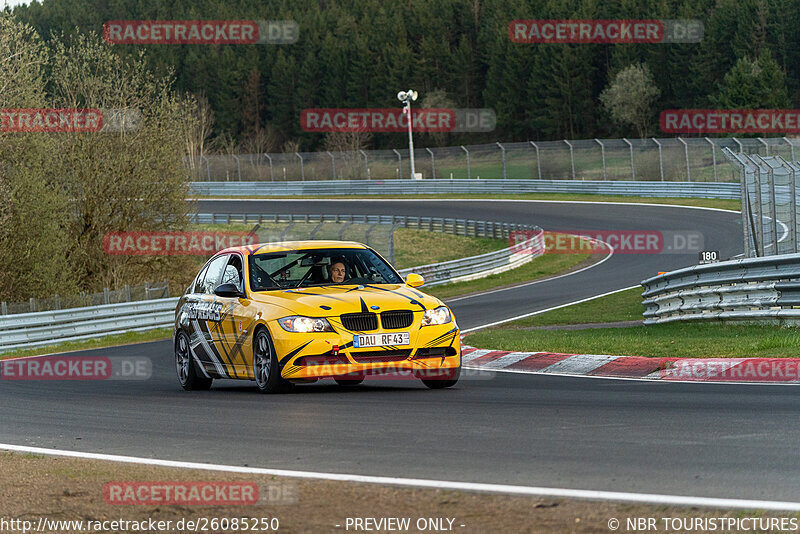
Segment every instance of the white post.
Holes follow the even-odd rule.
[[[765,146],[766,154],[766,156],[769,156],[769,145],[763,140],[765,139],[758,137],[760,138],[756,138]]]
[[[415,164],[413,140],[413,124],[412,107],[411,102],[416,100],[419,94],[415,91],[410,89],[407,91],[400,91],[397,95],[398,100],[404,103],[403,113],[407,114],[408,126],[409,148],[411,179],[416,179]]]
[[[594,140],[600,145],[601,149],[601,154],[603,169],[603,180],[607,180],[606,165],[605,152],[603,143],[598,139],[596,137]]]
[[[734,137],[730,138],[735,142],[736,142],[739,147],[739,153],[741,154],[745,153],[743,151],[743,145],[739,140]]]
[[[333,155],[330,151],[326,151],[326,153],[330,156],[332,164],[332,179],[335,180],[337,179],[336,173],[335,160],[334,156]]]
[[[434,154],[430,148],[426,148],[426,151],[430,154],[431,158],[432,172],[432,178],[434,179],[436,178],[435,167],[435,159]]]
[[[506,157],[506,153],[505,149],[501,144],[500,142],[496,142],[497,146],[501,149],[503,170],[503,179],[507,179]]]
[[[538,145],[534,142],[530,141],[531,145],[535,148],[536,151],[537,163],[538,179],[542,180],[542,175],[540,161],[540,154]]]
[[[662,146],[660,142],[655,138],[653,136],[652,140],[656,143],[658,147],[659,157],[660,173],[660,177],[662,182],[664,181],[663,160]]]
[[[573,146],[569,141],[565,140],[564,141],[568,146],[570,150],[571,169],[572,175],[572,180],[576,180],[575,170],[574,155]]]
[[[241,172],[240,158],[236,155],[232,155],[232,157],[236,160],[237,164],[237,169],[238,181],[242,181]]]
[[[791,152],[791,157],[792,161],[795,161],[794,146],[792,142],[786,137],[783,137],[783,140],[787,142],[789,144]]]
[[[398,169],[399,179],[402,179],[402,163],[401,156],[400,152],[396,149],[393,149],[393,152],[397,155],[398,159]]]
[[[408,124],[409,148],[410,166],[410,170],[412,179],[416,179],[415,164],[414,151],[412,129],[412,115],[411,102],[410,97],[407,102]]]
[[[270,175],[271,181],[275,182],[274,181],[273,168],[273,164],[272,159],[270,155],[264,152],[264,156],[268,159],[269,163],[270,171]]]
[[[627,143],[629,145],[630,149],[631,168],[632,170],[632,180],[636,181],[635,180],[635,174],[634,157],[633,146],[627,138],[623,138],[623,141]]]
[[[301,172],[301,179],[303,182],[305,178],[304,173],[304,164],[303,159],[299,152],[295,152],[295,153],[300,160]]]
[[[368,157],[366,153],[362,148],[358,151],[364,156],[365,162],[365,173],[366,171],[365,179],[369,180],[370,179],[370,175],[368,161]]]
[[[687,179],[690,183],[691,181],[691,177],[690,164],[688,150],[688,144],[680,137],[678,137],[678,140],[683,143],[685,150],[685,156],[687,171]]]
[[[469,151],[462,144],[461,148],[466,154],[466,161],[467,165],[468,179],[471,179],[470,159],[469,155]]]
[[[716,156],[715,151],[715,146],[713,142],[707,137],[705,137],[705,139],[711,146],[712,156],[712,160],[714,176],[714,181],[716,182],[718,181],[717,172]]]

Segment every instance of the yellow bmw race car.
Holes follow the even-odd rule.
[[[314,382],[322,378],[332,378],[342,385],[356,385],[370,375],[418,378],[431,389],[450,387],[458,381],[461,367],[460,331],[449,308],[436,298],[414,289],[425,282],[421,276],[409,273],[405,281],[390,264],[372,249],[360,243],[337,241],[299,241],[231,248],[217,253],[204,266],[179,301],[175,312],[174,353],[179,384],[186,390],[208,389],[215,378],[254,380],[259,390],[265,393],[285,391],[297,383]]]

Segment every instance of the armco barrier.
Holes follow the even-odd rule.
[[[159,328],[170,327],[174,321],[174,311],[179,298],[168,298],[52,311],[0,316],[0,351],[38,347],[58,342],[75,341],[132,331],[141,331]]]
[[[740,184],[734,183],[682,182],[615,181],[476,179],[439,179],[411,180],[393,179],[389,180],[336,180],[314,181],[204,182],[191,182],[191,193],[197,196],[214,197],[243,197],[309,195],[408,195],[431,194],[482,194],[557,193],[614,195],[652,197],[682,197],[728,199],[737,200],[741,198]]]
[[[643,282],[644,324],[654,324],[688,320],[728,320],[800,323],[800,253],[760,258],[747,258],[685,268],[648,279]]]
[[[0,352],[16,349],[40,347],[60,342],[80,340],[133,331],[143,331],[172,326],[178,298],[163,299],[53,311],[0,316]],[[542,229],[536,229],[532,236],[527,240],[505,249],[467,258],[405,269],[399,272],[404,276],[411,272],[416,272],[426,277],[426,286],[433,286],[451,282],[470,280],[502,272],[522,265],[544,253],[544,235]],[[501,223],[447,219],[439,221],[446,221],[455,232],[460,229],[473,231],[477,235],[490,235],[495,232],[507,238],[510,231],[517,229],[531,230],[535,227]],[[428,221],[424,218],[404,218],[406,223],[433,223],[438,220]],[[397,220],[383,224],[398,224]]]
[[[529,230],[541,230],[535,226],[512,223],[466,219],[386,215],[320,214],[264,214],[234,213],[199,213],[191,216],[191,222],[202,224],[228,224],[235,223],[254,224],[277,223],[317,223],[321,222],[392,225],[400,227],[438,232],[471,237],[487,237],[507,239],[512,231]]]

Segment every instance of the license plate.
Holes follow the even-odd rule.
[[[353,342],[354,348],[385,346],[396,346],[409,345],[410,343],[409,332],[404,332],[402,333],[384,333],[361,335],[354,335]]]

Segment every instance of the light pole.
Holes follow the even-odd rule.
[[[403,113],[408,115],[408,125],[409,147],[411,178],[416,179],[414,154],[412,130],[412,119],[411,102],[416,100],[418,96],[417,92],[409,89],[408,91],[402,91],[397,94],[398,100],[404,103]]]

